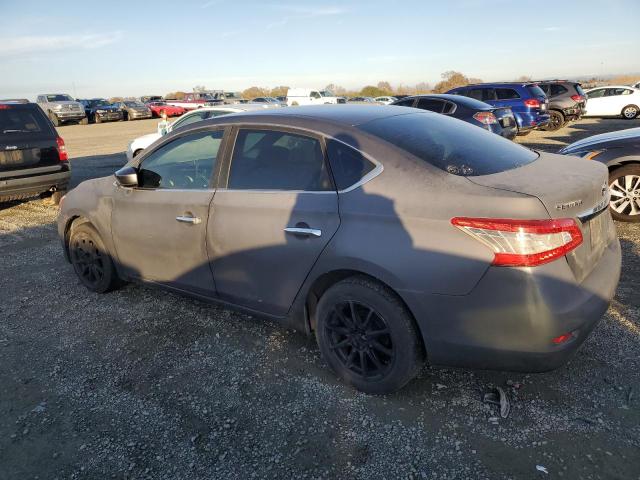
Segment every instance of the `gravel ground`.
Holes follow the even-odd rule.
[[[323,363],[313,340],[258,318],[134,284],[104,296],[90,293],[80,285],[69,265],[64,262],[55,231],[56,209],[42,200],[0,206],[0,447],[0,479],[73,479],[352,478],[475,479],[524,478],[640,479],[640,225],[617,224],[623,248],[623,274],[615,301],[590,338],[566,366],[549,373],[532,375],[425,368],[418,379],[396,394],[379,398],[360,394],[338,382]],[[156,121],[137,122],[60,128],[74,159],[74,181],[107,174],[124,163],[122,151],[132,136],[154,130]],[[640,126],[640,122],[587,120],[553,134],[533,133],[519,142],[553,152],[569,141],[603,131]],[[494,386],[503,386],[512,403],[509,418],[501,418],[496,408],[482,403],[482,394]]]

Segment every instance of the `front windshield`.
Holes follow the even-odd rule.
[[[90,100],[89,102],[89,104],[91,107],[108,106],[111,104],[109,102],[103,99],[98,99],[94,100]]]
[[[61,94],[57,94],[55,95],[47,95],[46,97],[48,102],[69,101],[73,101],[73,99],[68,95]]]
[[[334,95],[331,91],[325,90],[321,90],[323,91],[320,91],[321,96],[326,97],[333,97]]]
[[[124,102],[126,106],[131,107],[144,107],[144,104],[140,103],[141,102],[128,101],[126,102]]]

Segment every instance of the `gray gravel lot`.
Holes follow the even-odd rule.
[[[569,364],[553,372],[533,375],[425,368],[419,378],[398,394],[378,398],[360,394],[338,382],[320,359],[314,340],[258,318],[134,284],[104,296],[90,293],[80,285],[69,265],[64,262],[55,229],[56,208],[41,201],[8,203],[0,209],[0,479],[93,479],[360,478],[469,479],[526,478],[640,479],[640,225],[617,224],[623,248],[623,274],[616,298],[596,330]],[[155,130],[156,120],[60,128],[73,159],[73,181],[110,174],[124,163],[123,149],[132,137]],[[537,149],[555,151],[568,142],[596,133],[640,125],[640,121],[586,120],[552,134],[534,133],[518,141]],[[511,414],[503,420],[495,407],[481,403],[483,393],[493,386],[503,386],[511,400]]]

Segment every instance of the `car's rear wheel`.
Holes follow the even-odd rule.
[[[545,127],[543,127],[543,130],[548,131],[554,131],[558,130],[563,127],[565,123],[565,119],[564,115],[560,112],[556,110],[550,110],[549,113],[550,117],[549,121]]]
[[[636,118],[640,112],[640,110],[638,106],[634,105],[628,105],[622,109],[621,113],[622,117],[626,119],[631,120]]]
[[[86,125],[90,122],[89,121],[88,117],[85,117],[83,118],[79,121],[80,126],[81,125]]]
[[[98,124],[102,123],[102,121],[101,117],[97,114],[95,114],[94,117],[94,121],[97,125]]]
[[[423,362],[424,357],[422,345],[414,320],[397,296],[385,286],[364,277],[350,277],[336,284],[325,292],[318,303],[317,312],[316,336],[322,356],[339,377],[359,390],[373,394],[391,393],[401,388],[417,374]]]
[[[640,222],[640,164],[631,164],[613,170],[609,175],[609,187],[611,196],[610,203],[610,207],[613,218],[620,221],[637,223]]]
[[[119,287],[122,283],[118,276],[112,259],[105,247],[98,233],[92,225],[87,222],[71,228],[69,240],[69,256],[75,271],[82,284],[91,291],[99,293],[104,293]]]

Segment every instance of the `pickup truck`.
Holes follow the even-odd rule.
[[[82,124],[88,124],[88,119],[85,113],[85,109],[83,105],[75,100],[70,96],[66,94],[39,94],[37,98],[36,102],[55,126],[68,122],[76,122]]]
[[[220,91],[200,92],[188,93],[181,99],[165,99],[167,104],[181,107],[188,111],[207,106],[214,106],[224,104],[234,104],[243,103],[241,94],[237,92],[226,92],[219,90]]]

